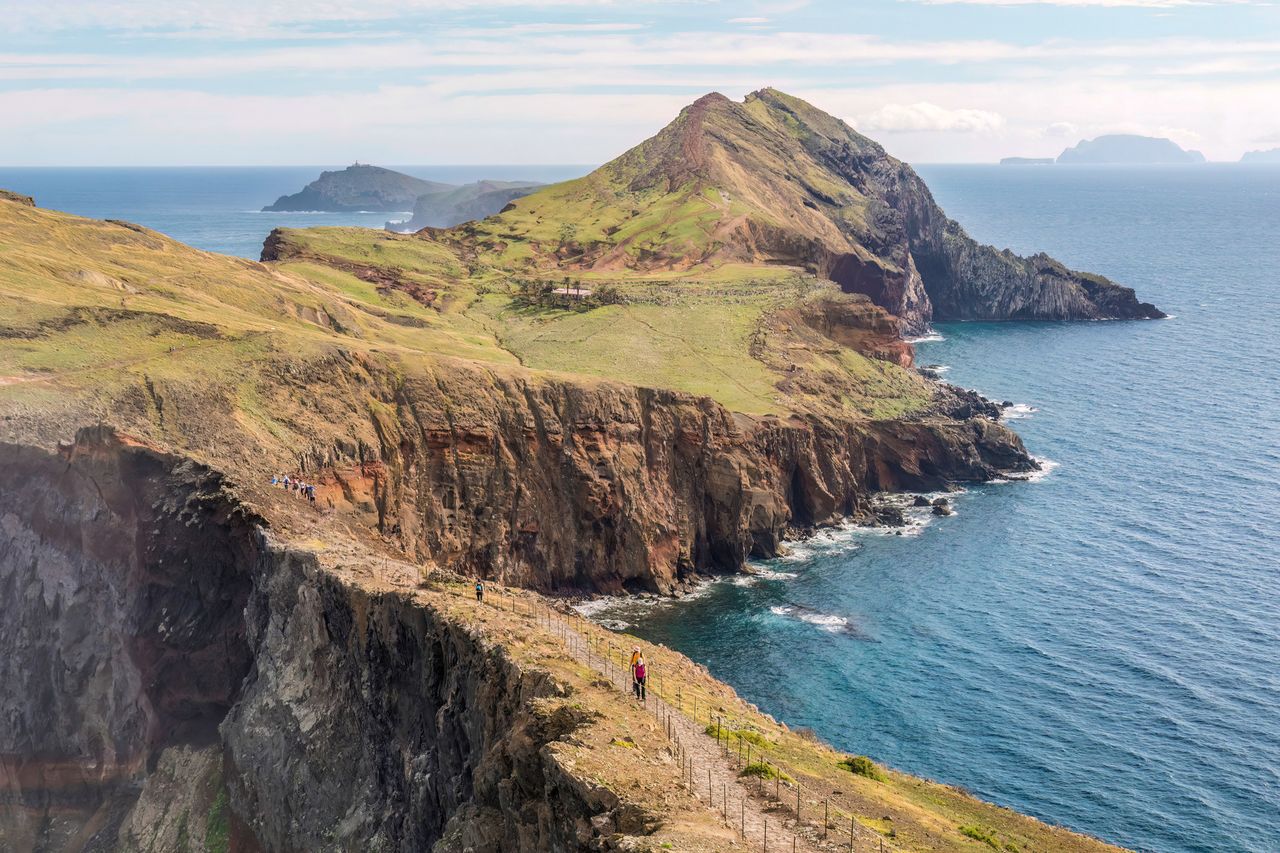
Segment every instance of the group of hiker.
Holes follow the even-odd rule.
[[[639,646],[635,646],[632,651],[630,663],[630,671],[632,678],[632,688],[635,698],[641,701],[646,701],[647,673],[647,666],[642,652]],[[477,602],[483,602],[484,598],[485,586],[482,580],[476,580],[474,589]]]
[[[314,484],[307,483],[298,478],[292,478],[287,475],[272,475],[271,486],[281,487],[298,497],[307,500],[313,505],[316,501],[316,493]]]

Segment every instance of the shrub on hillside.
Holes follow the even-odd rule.
[[[865,756],[850,756],[837,763],[840,767],[852,773],[882,782],[887,781],[887,776],[879,766],[869,758]]]

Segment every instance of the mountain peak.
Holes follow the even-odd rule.
[[[764,87],[737,103],[714,91],[696,100],[658,133],[582,179],[561,184],[520,199],[499,216],[471,228],[474,235],[507,251],[518,240],[526,263],[579,270],[681,270],[734,263],[793,266],[836,282],[846,291],[865,294],[901,319],[905,330],[921,331],[932,318],[1083,318],[1159,316],[1159,312],[1099,276],[1083,277],[1048,259],[1024,259],[976,244],[936,206],[927,187],[913,170],[841,120],[796,97]]]
[[[689,108],[708,108],[717,105],[728,104],[732,104],[733,101],[718,91],[712,91],[700,97],[691,104]]]

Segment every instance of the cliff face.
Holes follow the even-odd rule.
[[[105,434],[86,433],[86,442],[55,457],[37,449],[0,445],[5,475],[0,495],[0,594],[5,618],[0,628],[0,710],[7,722],[0,734],[0,789],[4,790],[0,845],[6,849],[114,849],[114,839],[154,758],[173,746],[203,748],[218,741],[217,730],[251,664],[242,616],[250,589],[251,517],[227,503],[219,478],[207,469],[120,446]]]
[[[805,103],[772,90],[762,90],[751,97],[803,128],[798,140],[807,152],[842,182],[868,196],[866,224],[846,231],[853,241],[871,252],[878,263],[869,264],[854,254],[842,254],[827,262],[828,274],[850,292],[863,292],[904,320],[907,332],[921,332],[930,320],[1019,319],[1140,319],[1164,317],[1152,304],[1139,302],[1132,289],[1121,287],[1100,276],[1077,272],[1042,254],[1026,258],[976,242],[938,207],[925,183],[908,165],[891,157],[879,145]]]
[[[241,502],[239,488],[208,468],[102,430],[86,430],[55,454],[23,445],[0,444],[0,605],[2,609],[0,670],[0,850],[236,853],[373,850],[407,853],[518,853],[680,850],[723,853],[741,848],[735,833],[690,791],[660,717],[622,693],[599,672],[601,653],[615,637],[599,628],[577,627],[594,638],[595,663],[566,651],[563,624],[544,625],[545,607],[532,595],[505,596],[478,606],[447,575],[422,579],[410,563],[386,564],[352,539],[300,549]],[[961,826],[979,819],[1025,848],[1101,852],[1103,846],[900,773],[864,785],[839,767],[843,754],[787,730],[668,649],[653,649],[660,683],[705,709],[714,703],[783,757],[803,762],[805,791],[870,821],[892,813],[896,835],[949,852],[970,849]],[[672,715],[701,772],[737,773],[710,740],[698,742],[704,721]],[[743,811],[778,817],[777,805],[751,801]],[[817,828],[798,832],[802,849],[817,849]],[[918,441],[900,433],[881,440]]]
[[[990,479],[1002,470],[1028,470],[1034,466],[1014,433],[995,421],[996,408],[950,392],[941,393],[932,416],[900,421],[872,422],[736,417],[708,398],[614,384],[559,382],[459,365],[449,370],[385,383],[370,373],[370,390],[382,400],[371,423],[374,435],[360,459],[347,449],[315,447],[304,457],[303,470],[322,486],[322,496],[354,511],[367,500],[371,524],[399,541],[417,561],[543,590],[669,591],[698,574],[740,571],[748,556],[774,556],[788,531],[852,517],[872,518],[872,494],[879,490],[940,488],[949,482]]]
[[[577,777],[547,748],[588,721],[560,703],[567,691],[544,671],[525,671],[499,646],[484,642],[456,619],[397,593],[354,585],[321,568],[315,557],[276,544],[209,469],[124,442],[106,431],[87,431],[59,456],[15,445],[0,445],[0,460],[8,473],[0,500],[0,593],[6,617],[0,628],[0,707],[7,722],[0,743],[0,847],[7,850],[427,850],[447,832],[475,851],[585,849],[593,835],[617,829],[618,797]]]

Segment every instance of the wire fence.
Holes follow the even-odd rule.
[[[660,666],[655,668],[647,660],[648,676],[641,705],[654,716],[679,767],[682,787],[718,814],[725,826],[736,831],[750,849],[776,853],[811,849],[871,853],[896,850],[882,836],[860,825],[853,811],[839,808],[829,795],[806,800],[800,773],[777,759],[743,730],[725,724],[732,721],[715,706],[665,679]],[[514,590],[497,590],[509,602],[489,596],[495,589],[486,585],[485,595],[475,602],[529,617],[563,643],[567,650],[623,693],[634,693],[626,647],[595,635],[587,626],[597,627],[578,614],[556,610],[534,595],[519,595]],[[789,814],[789,821],[769,819],[778,813]]]

